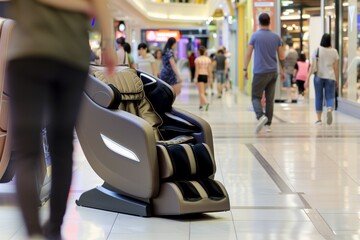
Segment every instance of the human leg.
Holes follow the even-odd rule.
[[[315,76],[314,80],[315,98],[315,107],[317,115],[317,121],[321,121],[321,117],[323,108],[323,97],[324,81],[320,78],[316,76]]]
[[[31,58],[11,61],[8,66],[8,70],[10,97],[10,113],[12,137],[12,150],[11,159],[15,162],[16,176],[16,186],[18,198],[18,202],[26,227],[29,236],[43,234],[40,225],[38,212],[39,202],[39,191],[36,179],[37,173],[39,169],[41,145],[40,135],[45,109],[45,100],[48,89],[47,80],[51,70],[41,61]]]
[[[172,85],[171,85],[174,90],[174,91],[177,97],[181,92],[182,84],[183,83],[178,82],[180,83],[176,83]]]
[[[268,75],[267,73],[266,80],[267,84],[265,88],[265,97],[266,101],[265,110],[265,115],[267,116],[268,120],[266,124],[267,125],[271,125],[273,116],[274,105],[275,89],[277,77],[278,76],[277,73],[269,73]]]
[[[190,69],[191,75],[191,82],[195,81],[194,80],[195,74],[195,67],[192,66]]]
[[[50,156],[52,161],[52,176],[50,202],[50,218],[46,225],[44,230],[47,237],[60,236],[61,227],[66,209],[68,195],[71,183],[72,175],[73,133],[77,115],[80,105],[82,95],[87,75],[87,71],[79,70],[61,62],[54,62],[58,67],[58,72],[51,83],[51,93],[48,100],[50,104],[49,109],[49,113],[47,121],[47,131]]]
[[[217,82],[218,97],[221,98],[223,90],[224,83],[225,79],[225,76],[224,71],[220,70],[217,70],[216,74]]]
[[[198,80],[197,84],[199,95],[199,105],[200,107],[204,106],[207,102],[207,100],[205,94],[205,83],[200,81],[200,83]]]
[[[325,99],[327,110],[327,123],[328,125],[332,124],[332,112],[335,106],[335,91],[336,83],[334,80],[330,80],[326,79],[325,81],[324,79],[325,87]]]
[[[287,97],[286,102],[291,102],[292,98],[291,97],[291,89],[292,75],[288,73],[286,73],[286,78],[284,83],[283,84],[284,88],[285,86],[286,92]]]
[[[327,80],[324,80],[325,93],[325,97],[326,107],[329,108],[334,109],[335,101],[335,90],[336,82],[334,80],[330,80],[326,79]]]
[[[264,115],[263,108],[261,102],[261,98],[262,100],[263,93],[267,84],[266,79],[266,74],[254,74],[252,84],[252,103],[256,116],[257,119],[261,119],[259,118]]]
[[[296,80],[296,82],[298,89],[298,93],[299,95],[303,95],[304,93],[305,88],[304,87],[304,81],[300,80]]]

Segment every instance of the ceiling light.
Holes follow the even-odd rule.
[[[282,2],[282,6],[288,6],[294,3],[292,2],[294,1],[282,1],[281,4]]]
[[[300,18],[300,16],[298,15],[293,15],[291,16],[281,16],[281,20],[299,20]],[[310,17],[310,15],[308,14],[303,14],[302,17],[304,19],[309,19]]]

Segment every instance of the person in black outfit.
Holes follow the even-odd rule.
[[[74,128],[88,72],[90,54],[88,28],[89,20],[87,14],[95,14],[101,26],[103,41],[102,45],[104,62],[108,67],[108,74],[113,73],[116,60],[115,52],[112,48],[112,34],[111,27],[107,25],[110,20],[105,3],[101,0],[76,1],[70,0],[63,1],[43,0],[13,0],[11,12],[16,24],[9,50],[7,74],[9,84],[10,102],[10,123],[12,142],[11,157],[15,164],[18,201],[26,228],[28,237],[32,239],[61,239],[61,228],[66,210],[68,196],[72,178],[73,150],[73,142]],[[50,217],[43,227],[40,223],[38,210],[39,204],[39,191],[36,178],[42,149],[40,134],[43,127],[47,128],[47,138],[52,166],[51,170]]]

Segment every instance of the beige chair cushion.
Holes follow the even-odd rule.
[[[108,84],[111,84],[119,90],[121,97],[119,108],[121,110],[123,110],[138,116],[146,121],[153,127],[155,135],[155,140],[162,140],[162,138],[158,128],[162,124],[162,120],[159,115],[155,112],[153,107],[150,102],[146,97],[143,88],[143,84],[141,80],[137,75],[136,70],[130,68],[126,68],[108,77],[103,71],[94,71],[93,73],[95,77],[104,82]]]

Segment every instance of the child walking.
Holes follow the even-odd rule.
[[[294,72],[293,76],[295,77],[297,86],[298,88],[298,96],[299,96],[298,100],[303,100],[304,98],[304,90],[305,92],[304,84],[306,80],[310,66],[311,65],[307,62],[306,61],[306,57],[305,53],[302,52],[300,55],[298,60],[294,68]]]

